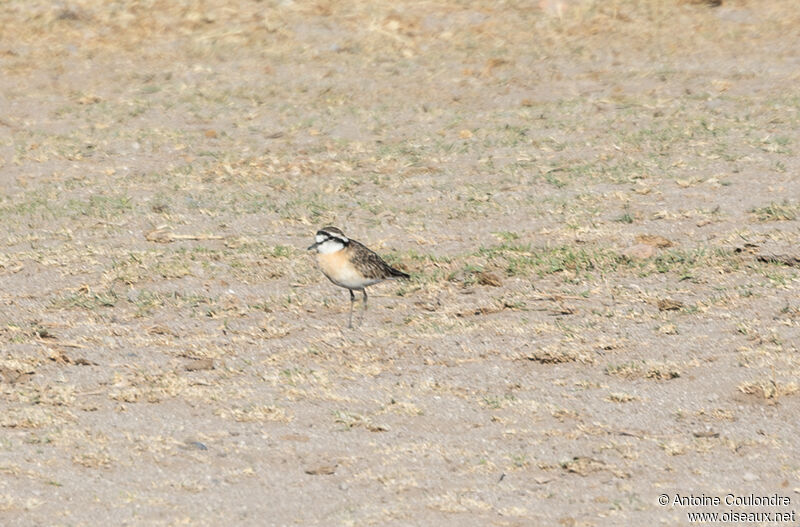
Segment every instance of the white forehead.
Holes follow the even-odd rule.
[[[316,238],[316,243],[321,243],[325,240],[330,238],[337,239],[343,243],[346,243],[350,240],[342,234],[322,230],[317,233]]]

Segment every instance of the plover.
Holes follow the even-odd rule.
[[[355,301],[354,291],[359,289],[363,294],[364,311],[367,311],[367,298],[366,287],[388,279],[401,278],[409,278],[409,275],[388,265],[381,257],[358,241],[350,239],[338,228],[330,226],[319,230],[316,234],[315,242],[307,250],[317,250],[317,261],[322,272],[330,281],[339,286],[348,289],[350,293],[350,309],[348,327],[352,328],[353,305]]]

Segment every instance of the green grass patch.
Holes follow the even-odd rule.
[[[613,251],[598,248],[590,249],[563,246],[548,248],[534,248],[529,245],[514,243],[504,243],[497,246],[479,249],[477,255],[485,258],[496,266],[503,268],[508,276],[524,276],[532,273],[540,276],[567,271],[571,271],[579,273],[602,272],[609,272],[617,270],[619,266],[627,264],[627,259]]]
[[[797,219],[800,206],[785,201],[780,204],[774,203],[774,202],[762,207],[755,208],[750,210],[751,213],[755,214],[757,219],[762,222],[775,221],[792,221]]]
[[[68,202],[68,209],[77,214],[97,218],[106,219],[110,219],[132,211],[132,201],[130,197],[123,195],[108,196],[100,195],[95,195],[83,200],[73,199]]]

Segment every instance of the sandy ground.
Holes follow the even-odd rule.
[[[793,0],[698,2],[671,0],[432,2],[149,0],[123,2],[13,0],[0,3],[0,391],[0,525],[177,525],[689,525],[689,511],[792,512],[800,500],[800,348],[800,15]],[[318,227],[334,224],[412,275],[412,280],[373,286],[370,307],[355,330],[346,329],[348,295],[321,276],[306,248]],[[658,496],[750,494],[788,496],[789,506],[660,506]]]

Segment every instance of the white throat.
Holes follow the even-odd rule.
[[[317,246],[317,251],[322,254],[328,254],[340,251],[344,248],[344,244],[340,241],[332,238],[325,241]]]

